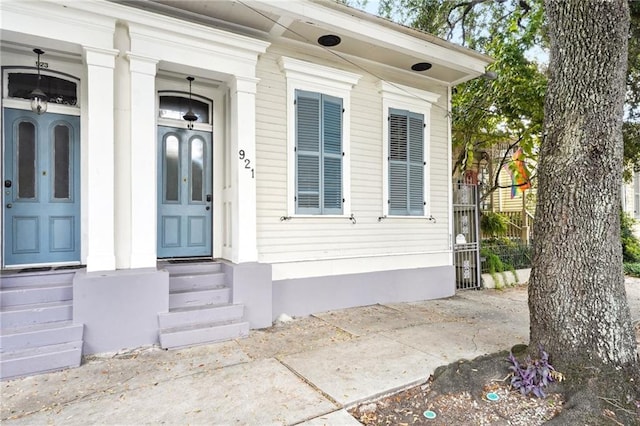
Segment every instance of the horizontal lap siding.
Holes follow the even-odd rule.
[[[347,216],[352,213],[358,223],[354,224],[347,218],[325,217],[297,218],[281,221],[288,211],[287,184],[286,80],[277,63],[279,56],[289,56],[309,61],[314,59],[273,47],[260,58],[258,66],[259,85],[256,97],[257,223],[259,260],[266,262],[278,262],[440,251],[449,250],[448,219],[448,148],[446,112],[446,93],[444,89],[430,88],[442,95],[438,105],[442,108],[433,107],[431,112],[430,181],[430,212],[438,220],[435,224],[423,218],[402,219],[390,218],[377,221],[382,214],[383,172],[382,97],[377,88],[377,79],[360,70],[328,63],[322,63],[363,75],[351,94],[351,111],[347,111],[351,120],[350,162],[351,170],[351,192],[344,195],[351,198],[351,211],[344,211]]]

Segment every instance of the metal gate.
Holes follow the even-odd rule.
[[[454,229],[453,243],[454,263],[456,271],[456,289],[476,289],[481,287],[481,274],[479,238],[478,193],[478,186],[474,184],[468,184],[458,180],[454,185],[453,201]]]

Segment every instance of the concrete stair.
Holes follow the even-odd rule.
[[[83,325],[72,323],[73,301],[73,293],[72,283],[74,271],[48,271],[30,273],[3,273],[0,278],[0,379],[4,380],[80,366],[81,361],[83,340]]]
[[[170,273],[169,312],[158,314],[160,344],[162,348],[169,349],[186,347],[241,338],[247,336],[249,332],[249,323],[243,320],[244,306],[231,304],[231,290],[225,284],[225,275],[221,270],[220,264],[212,262],[188,264],[163,264],[159,266]]]

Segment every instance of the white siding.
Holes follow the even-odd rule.
[[[273,264],[274,278],[311,276],[321,274],[375,271],[391,268],[381,265],[380,257],[407,254],[407,258],[397,263],[399,268],[447,265],[449,261],[450,239],[448,232],[448,209],[449,197],[447,107],[446,88],[435,86],[419,88],[440,94],[439,102],[431,108],[430,151],[430,197],[431,213],[436,219],[435,224],[424,218],[389,218],[377,220],[383,214],[382,177],[383,170],[382,97],[377,88],[378,79],[355,67],[323,61],[322,64],[364,75],[351,92],[351,111],[345,111],[351,118],[351,191],[344,197],[351,197],[351,210],[344,216],[355,215],[356,225],[347,217],[295,217],[281,221],[288,211],[287,186],[287,154],[286,81],[276,62],[281,55],[310,61],[317,60],[274,45],[259,60],[257,75],[260,81],[256,98],[257,136],[257,233],[259,261]],[[308,265],[314,262],[327,265],[330,260],[361,259],[353,262],[353,270],[341,263],[340,271],[328,270],[321,271]],[[300,269],[300,262],[308,266]]]

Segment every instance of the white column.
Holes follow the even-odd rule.
[[[130,268],[136,268],[156,267],[157,253],[157,214],[157,193],[156,110],[156,98],[155,81],[157,60],[128,53],[127,56],[130,63],[131,99],[131,131],[130,135],[131,157],[131,255]]]
[[[84,59],[86,66],[86,76],[87,98],[85,111],[86,119],[82,122],[86,123],[87,146],[87,241],[88,247],[87,272],[115,270],[114,237],[114,84],[114,69],[117,50],[83,47]]]
[[[131,151],[130,128],[131,117],[130,102],[131,96],[129,62],[124,55],[119,54],[115,60],[114,83],[114,102],[115,106],[114,125],[115,209],[115,256],[117,269],[130,269],[131,251]],[[114,35],[114,48],[122,52],[126,52],[131,48],[127,28],[123,25],[116,25],[116,31]]]
[[[241,77],[236,76],[230,83],[231,99],[231,127],[230,132],[231,168],[232,206],[231,211],[232,233],[232,259],[233,263],[253,262],[257,261],[256,221],[256,177],[260,171],[256,168],[256,129],[255,96],[258,79]]]

